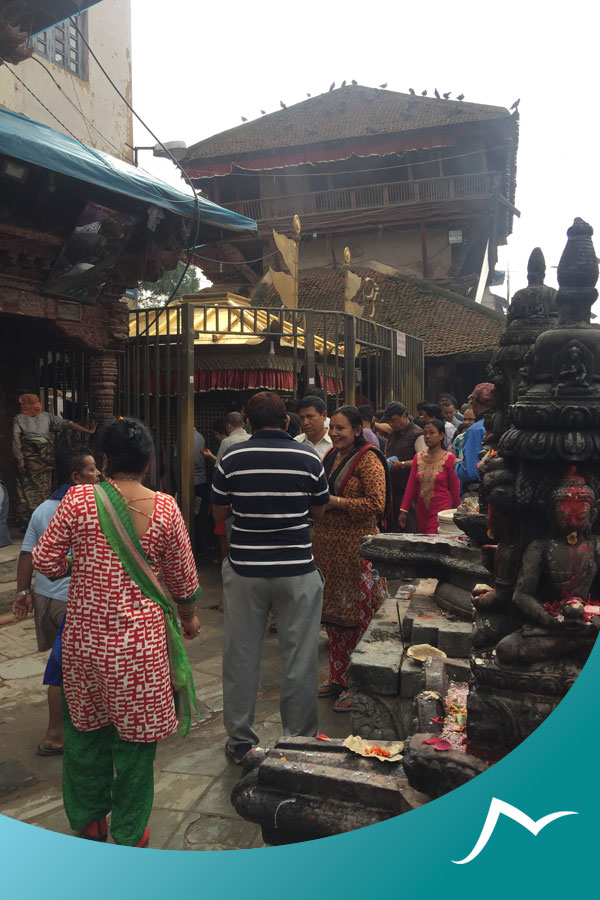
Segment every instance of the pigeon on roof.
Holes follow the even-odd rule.
[[[441,96],[437,88],[434,89],[434,94],[437,99],[441,99]]]
[[[335,82],[332,82],[332,83],[329,88],[330,93],[335,87]]]
[[[311,98],[312,95],[310,95],[312,94],[307,92],[306,94],[307,98]]]
[[[246,117],[242,116],[241,117],[242,122],[246,122],[249,120]]]
[[[287,107],[285,103],[281,100],[280,102],[280,106],[282,109],[286,109]]]
[[[457,100],[460,101],[464,100],[464,94],[462,93],[457,96]]]
[[[413,88],[409,88],[409,94],[412,96],[416,96],[416,93],[414,89]]]
[[[510,108],[512,110],[516,110],[519,106],[520,102],[520,98],[513,102],[513,103]]]
[[[387,82],[384,83],[380,85],[379,86],[380,89],[384,89],[387,88]]]
[[[427,95],[427,90],[425,90],[421,92],[421,96],[426,97]]]
[[[266,113],[266,111],[261,109],[260,111],[262,115],[265,115]]]
[[[346,80],[343,80],[342,84],[341,82],[341,86],[342,88],[346,86]]]
[[[446,100],[448,100],[451,95],[451,92],[447,92],[443,94],[443,98]]]
[[[352,79],[351,84],[355,86],[359,83],[354,79]]]

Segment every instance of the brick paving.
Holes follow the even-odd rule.
[[[155,800],[150,822],[152,848],[206,850],[263,847],[260,827],[238,817],[229,801],[231,790],[241,772],[223,753],[226,736],[222,720],[221,657],[222,625],[220,571],[217,564],[201,568],[200,576],[203,587],[200,606],[202,629],[199,638],[186,644],[192,665],[202,718],[196,721],[185,741],[175,735],[159,743],[155,768]],[[34,752],[44,733],[46,722],[46,690],[40,682],[47,654],[37,653],[33,620],[0,627],[0,761],[18,760],[26,771],[38,779],[37,785],[0,798],[0,813],[40,827],[66,834],[72,834],[62,807],[60,758],[41,758]],[[266,633],[255,727],[262,746],[270,746],[280,737],[279,700],[278,688],[282,670],[277,636]],[[350,728],[350,716],[332,713],[330,699],[319,703],[320,730],[333,737],[346,737]],[[327,649],[325,636],[322,632],[320,644],[320,668],[323,681],[327,676]]]

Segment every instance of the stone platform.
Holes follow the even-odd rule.
[[[315,839],[346,832],[380,822],[418,807],[428,799],[409,786],[402,763],[390,763],[358,756],[343,746],[340,740],[322,741],[315,738],[298,737],[279,741],[272,750],[249,754],[247,775],[233,788],[232,802],[239,815],[261,825],[263,839],[267,844],[278,845]]]

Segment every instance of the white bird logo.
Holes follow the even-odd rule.
[[[456,864],[465,864],[470,862],[478,856],[487,844],[495,828],[501,813],[512,819],[536,836],[548,825],[556,819],[566,816],[579,814],[574,811],[561,811],[549,814],[537,820],[534,820],[517,808],[506,802],[493,797],[480,835],[471,853],[462,860],[452,861]]]

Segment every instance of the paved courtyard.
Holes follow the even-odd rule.
[[[201,568],[200,577],[203,589],[199,605],[202,630],[196,641],[186,643],[193,669],[201,715],[184,741],[178,734],[159,743],[155,767],[155,800],[150,822],[152,848],[206,850],[264,847],[259,826],[238,817],[229,801],[231,790],[240,775],[240,769],[226,758],[223,747],[226,739],[222,718],[221,657],[222,625],[220,566],[213,564]],[[71,831],[62,807],[61,788],[61,758],[40,758],[35,751],[45,732],[46,718],[46,690],[40,682],[48,653],[37,653],[33,619],[0,627],[0,764],[20,764],[28,775],[38,779],[36,784],[2,796],[2,778],[0,773],[0,813],[40,827],[67,834]],[[266,633],[255,727],[262,746],[271,746],[280,737],[279,686],[282,669],[277,635]],[[333,713],[330,699],[319,703],[320,730],[332,737],[345,737],[350,731],[350,715]],[[327,639],[322,631],[320,646],[320,673],[324,681],[327,675]]]

